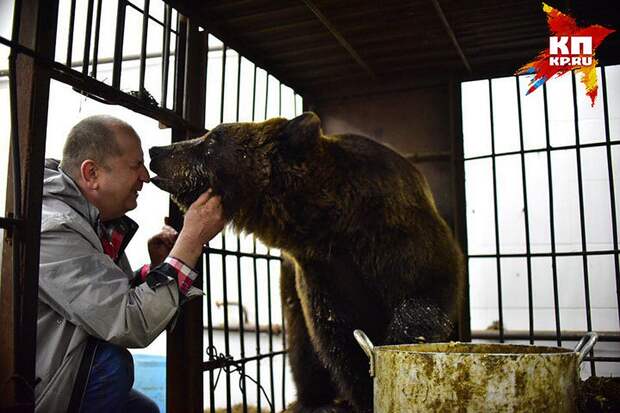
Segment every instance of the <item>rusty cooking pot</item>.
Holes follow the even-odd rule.
[[[363,331],[355,330],[354,337],[370,359],[370,374],[374,379],[374,413],[447,412],[575,412],[579,375],[579,367],[585,356],[593,347],[599,337],[591,331],[582,338],[573,351],[556,347],[503,344],[439,343],[379,346],[375,347]]]

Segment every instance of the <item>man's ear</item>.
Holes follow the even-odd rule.
[[[99,168],[96,162],[92,160],[88,159],[82,162],[80,166],[80,176],[86,188],[93,190],[97,190],[99,186],[98,178],[99,176]]]
[[[308,149],[317,141],[321,134],[320,118],[314,112],[306,112],[301,115],[288,121],[283,130],[283,138],[289,145],[291,149]]]

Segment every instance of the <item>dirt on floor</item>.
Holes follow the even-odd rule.
[[[620,377],[592,377],[581,383],[579,405],[579,411],[582,413],[615,412],[620,412]]]

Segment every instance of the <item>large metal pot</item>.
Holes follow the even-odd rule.
[[[356,330],[353,335],[370,360],[370,374],[374,379],[374,413],[428,412],[575,412],[579,375],[579,366],[598,338],[595,333],[587,333],[573,351],[561,348],[523,345],[495,344],[444,343],[374,346],[362,330]]]

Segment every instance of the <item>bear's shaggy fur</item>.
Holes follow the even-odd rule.
[[[158,187],[170,192],[177,203],[185,208],[209,187],[222,197],[224,212],[237,230],[253,233],[269,246],[281,249],[291,261],[283,266],[281,291],[286,320],[290,360],[299,399],[287,409],[292,412],[372,411],[372,383],[368,373],[368,359],[354,340],[353,331],[361,328],[376,345],[410,343],[419,340],[435,341],[455,338],[455,328],[463,287],[463,258],[450,230],[438,213],[425,179],[412,164],[392,150],[365,137],[350,135],[322,135],[319,118],[314,113],[306,113],[290,121],[278,118],[259,123],[221,124],[203,137],[168,146],[151,148],[151,170],[160,175],[152,179]]]

